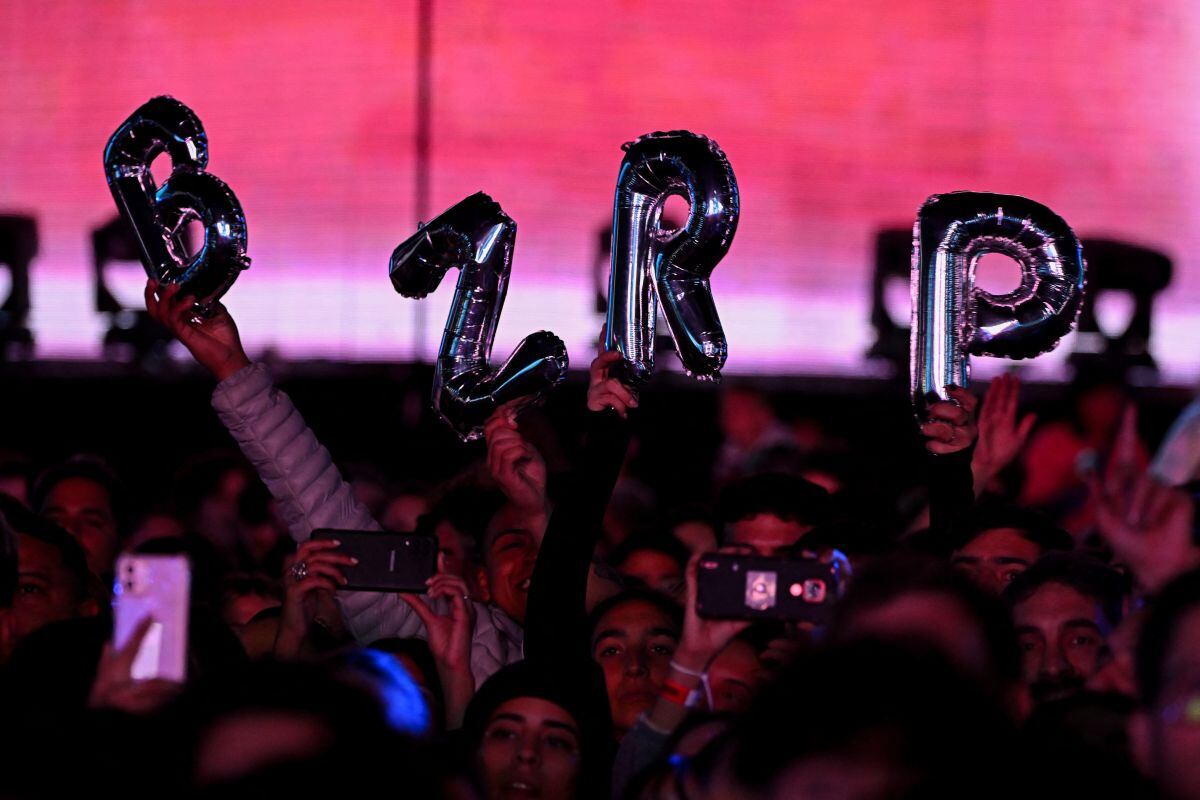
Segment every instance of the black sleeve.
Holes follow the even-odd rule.
[[[588,579],[594,550],[602,532],[602,521],[622,466],[630,439],[629,423],[611,410],[599,413],[588,412],[582,451],[559,502],[552,512],[532,575],[525,622],[524,657],[532,659],[590,658],[590,646],[586,629],[587,615],[586,600]]]
[[[928,455],[930,483],[929,490],[930,520],[930,534],[938,540],[949,543],[964,530],[974,502],[974,481],[971,465],[974,449],[974,445],[964,450],[946,455]]]

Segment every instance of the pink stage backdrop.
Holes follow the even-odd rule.
[[[713,281],[735,372],[860,372],[872,335],[867,323],[873,236],[880,226],[908,225],[926,195],[960,188],[1028,195],[1058,211],[1083,235],[1104,234],[1161,248],[1176,260],[1176,282],[1159,307],[1155,352],[1172,381],[1200,376],[1200,283],[1197,162],[1200,122],[1200,6],[1189,0],[923,0],[703,2],[689,1],[434,0],[432,211],[482,188],[497,198],[520,225],[513,280],[497,343],[498,356],[531,330],[551,328],[567,339],[577,367],[587,362],[601,320],[593,311],[592,272],[598,231],[608,227],[621,143],[651,130],[685,128],[712,136],[724,147],[738,176],[743,199],[740,229]],[[249,344],[291,356],[375,360],[433,354],[447,308],[449,286],[425,302],[425,331],[417,331],[416,303],[393,294],[385,272],[391,249],[413,230],[416,3],[374,2],[11,0],[0,5],[0,212],[34,213],[40,221],[43,248],[34,266],[33,321],[40,356],[97,356],[104,323],[92,309],[88,233],[115,213],[101,170],[101,148],[116,125],[152,94],[170,93],[192,106],[207,126],[211,145],[210,170],[233,186],[247,212],[252,266],[227,297]],[[132,265],[119,280],[124,297],[136,301],[141,279]],[[1035,368],[1051,373],[1066,353],[1062,348]]]

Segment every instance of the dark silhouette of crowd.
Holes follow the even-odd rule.
[[[878,798],[1051,796],[1200,798],[1200,545],[1197,540],[1200,413],[1190,407],[1161,442],[1144,442],[1128,389],[1112,378],[1077,381],[1070,415],[1042,421],[1022,408],[1019,379],[1006,373],[978,391],[953,386],[914,429],[926,450],[927,484],[900,509],[864,501],[857,464],[887,465],[893,454],[852,448],[816,419],[785,424],[758,386],[734,382],[723,388],[717,418],[723,445],[711,462],[685,451],[658,460],[661,471],[705,475],[706,490],[668,508],[655,507],[655,486],[628,470],[643,389],[622,383],[617,352],[594,358],[579,428],[553,431],[571,462],[549,469],[544,429],[533,433],[522,401],[500,406],[485,425],[485,463],[439,485],[381,485],[343,473],[264,365],[248,359],[227,310],[197,319],[177,287],[147,284],[147,308],[217,380],[211,404],[239,451],[198,460],[172,501],[146,507],[101,457],[86,454],[43,465],[37,452],[0,463],[0,711],[4,734],[0,797],[350,796],[366,791],[400,797],[501,798]],[[133,678],[146,627],[120,648],[113,644],[113,567],[120,553],[186,556],[191,572],[185,681]],[[697,610],[699,565],[710,552],[838,566],[832,619],[716,619]],[[336,539],[312,537],[321,529],[425,533],[438,541],[437,571],[420,594],[349,590],[344,572],[356,563]]]

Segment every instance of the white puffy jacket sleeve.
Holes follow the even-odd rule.
[[[342,478],[328,451],[321,445],[287,395],[275,386],[264,364],[252,364],[218,384],[213,394],[213,407],[276,501],[281,516],[294,540],[302,543],[320,528],[382,530],[368,510],[355,498],[351,486]],[[365,644],[386,637],[427,637],[420,619],[397,594],[344,591],[336,593],[348,625],[358,642]],[[504,664],[519,660],[521,653],[521,628],[498,609],[477,603],[471,662],[477,686]],[[445,599],[430,604],[444,614]]]

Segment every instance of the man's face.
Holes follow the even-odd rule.
[[[59,551],[50,545],[30,536],[20,535],[18,539],[18,583],[11,613],[13,643],[50,623],[76,618],[81,615],[83,598],[78,597],[69,575],[63,565]]]
[[[44,514],[69,532],[78,540],[85,551],[90,569],[95,575],[102,576],[111,572],[120,544],[110,496],[104,487],[91,480],[79,476],[65,479],[54,485],[46,499]]]
[[[622,733],[633,727],[639,715],[652,707],[666,679],[670,660],[677,646],[679,633],[670,617],[655,605],[638,600],[623,603],[612,609],[600,619],[593,637],[592,655],[603,670],[615,730]]]
[[[1013,579],[1031,565],[1041,554],[1041,548],[1021,535],[1019,530],[1012,528],[998,528],[984,531],[975,537],[953,554],[952,562],[955,567],[963,572],[977,585],[990,594],[998,596]]]
[[[782,558],[787,556],[792,546],[815,526],[783,519],[770,514],[759,514],[752,517],[730,523],[726,529],[726,540],[729,545],[737,546],[760,556]]]
[[[1022,677],[1037,702],[1046,701],[1075,694],[1083,689],[1085,681],[1097,671],[1108,631],[1099,602],[1069,586],[1058,583],[1047,583],[1013,608],[1013,616],[1022,654]]]
[[[518,622],[524,622],[530,581],[538,550],[536,539],[524,514],[515,508],[505,507],[496,514],[488,525],[483,551],[483,565],[480,576],[480,588],[488,600]]]
[[[576,721],[562,707],[541,698],[519,697],[501,704],[493,713],[486,726],[478,752],[484,792],[487,800],[506,800],[520,798],[541,798],[545,800],[568,800],[574,797],[580,768],[580,742]]]
[[[1155,707],[1135,715],[1130,724],[1131,741],[1135,755],[1143,771],[1156,780],[1167,798],[1200,798],[1200,707],[1200,607],[1184,615],[1177,624],[1162,666],[1162,687]]]

